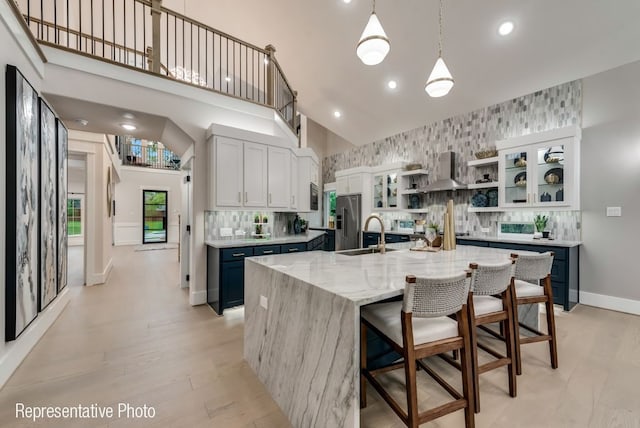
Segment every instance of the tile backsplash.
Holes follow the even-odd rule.
[[[494,146],[498,140],[575,125],[580,127],[582,119],[582,81],[573,81],[501,103],[420,127],[362,146],[323,159],[323,181],[327,183],[335,181],[335,171],[362,166],[376,166],[399,162],[420,163],[429,171],[429,182],[438,174],[438,157],[441,152],[452,151],[456,153],[456,177],[462,182],[473,183],[485,173],[496,175],[496,168],[468,168],[467,162],[475,158],[475,152]],[[496,234],[498,221],[532,221],[535,214],[547,214],[552,218],[549,228],[557,239],[580,240],[581,213],[577,212],[518,211],[495,213],[468,213],[472,191],[444,192],[428,194],[425,201],[430,213],[422,216],[429,222],[433,221],[442,225],[447,199],[454,198],[457,231],[480,235],[482,227],[489,227]],[[384,214],[392,219],[409,217],[408,214]]]
[[[205,211],[205,239],[209,241],[214,240],[221,239],[220,228],[231,228],[233,231],[240,230],[245,232],[245,237],[250,239],[251,233],[255,230],[254,222],[255,216],[262,214],[267,217],[267,224],[262,226],[264,233],[270,233],[273,238],[287,235],[287,231],[288,223],[294,219],[296,214],[292,213],[266,212],[254,211]]]

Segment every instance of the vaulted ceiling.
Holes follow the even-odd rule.
[[[356,56],[355,47],[371,11],[372,1],[354,0],[347,4],[342,0],[163,0],[165,6],[259,46],[273,44],[277,49],[276,55],[290,82],[299,93],[299,108],[305,114],[355,144],[365,144],[421,125],[589,75],[640,59],[640,0],[444,0],[444,57],[455,79],[455,86],[447,97],[432,100],[424,91],[424,84],[437,58],[438,0],[377,0],[376,10],[391,43],[391,51],[383,63],[376,66],[365,66]],[[515,29],[509,37],[498,36],[497,28],[505,19],[515,22]],[[392,91],[385,85],[391,78],[398,82],[398,88]],[[343,116],[337,120],[333,114],[338,109]]]

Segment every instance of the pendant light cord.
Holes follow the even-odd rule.
[[[439,55],[438,55],[440,59],[442,56],[442,25],[443,5],[443,0],[439,0]],[[375,4],[375,0],[374,0],[374,4]]]
[[[377,1],[373,0],[373,9],[372,14],[375,14],[375,8],[376,2]]]

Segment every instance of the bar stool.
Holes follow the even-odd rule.
[[[366,407],[366,380],[368,380],[381,396],[408,427],[415,428],[421,424],[461,409],[465,411],[465,428],[475,427],[474,414],[472,368],[468,317],[466,305],[470,282],[471,273],[463,273],[443,278],[417,278],[411,275],[407,276],[403,301],[377,304],[361,307],[361,406]],[[453,350],[460,350],[463,393],[461,394],[424,363],[421,359]],[[426,372],[452,396],[454,400],[423,412],[418,411],[416,375],[417,365]],[[366,366],[366,328],[370,328],[403,356],[403,361],[373,370],[368,370]],[[379,374],[397,369],[404,366],[407,403],[406,413],[375,377]],[[447,316],[455,314],[455,320]]]
[[[472,276],[467,306],[469,315],[471,342],[473,355],[472,360],[474,379],[474,391],[475,413],[480,412],[480,398],[479,375],[494,369],[507,366],[510,396],[515,397],[517,393],[516,382],[515,352],[513,298],[513,261],[508,261],[500,264],[470,264]],[[506,356],[483,344],[478,342],[477,328],[492,323],[500,323],[506,346]],[[492,355],[496,359],[482,365],[479,365],[478,348]]]
[[[554,255],[553,251],[537,255],[526,255],[510,254],[515,261],[515,291],[513,295],[516,362],[516,371],[519,376],[522,372],[521,354],[520,345],[524,344],[547,341],[549,342],[550,363],[553,369],[558,368],[557,343],[555,321],[553,306],[553,294],[551,284],[551,272]],[[546,310],[548,333],[546,334],[519,322],[518,317],[518,305],[544,303]],[[520,326],[536,335],[532,337],[520,337]]]

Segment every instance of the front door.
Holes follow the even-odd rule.
[[[143,190],[143,244],[154,243],[167,243],[167,191]]]

